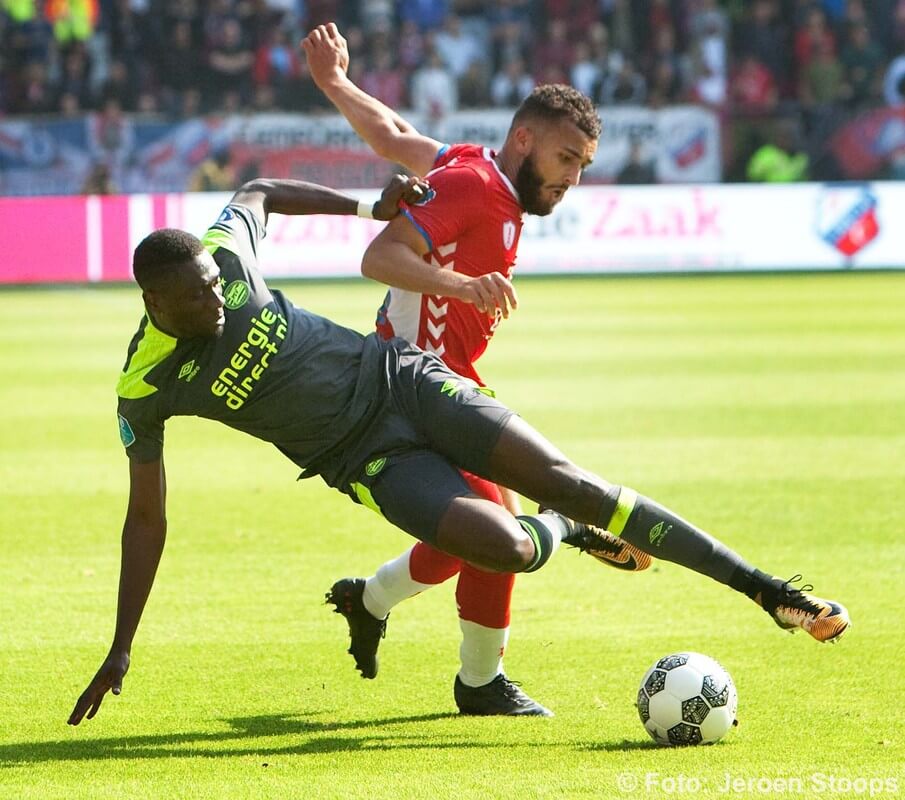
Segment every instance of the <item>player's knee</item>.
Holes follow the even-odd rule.
[[[497,529],[493,538],[494,542],[490,562],[483,565],[499,572],[514,573],[524,571],[535,559],[536,549],[532,540],[520,527],[513,529]]]

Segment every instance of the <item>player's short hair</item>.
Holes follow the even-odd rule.
[[[133,257],[133,273],[136,281],[143,290],[154,287],[167,277],[171,267],[191,261],[203,251],[204,247],[201,241],[190,233],[176,229],[164,228],[153,232],[143,239],[135,249]]]
[[[592,100],[573,87],[565,84],[545,84],[536,87],[521,104],[514,115],[512,123],[513,128],[530,119],[540,119],[552,121],[567,119],[592,139],[597,140],[601,133],[602,125]]]

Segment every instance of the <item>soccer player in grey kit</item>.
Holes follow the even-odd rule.
[[[417,180],[396,178],[371,208],[340,192],[298,181],[255,180],[243,185],[202,240],[181,230],[163,229],[149,234],[134,251],[133,268],[147,310],[131,343],[117,389],[120,436],[129,459],[130,492],[122,536],[122,558],[115,632],[109,653],[68,717],[73,726],[95,715],[108,691],[119,694],[129,665],[132,643],[162,555],[166,533],[163,433],[167,418],[188,414],[216,420],[275,445],[308,476],[319,475],[329,485],[376,510],[403,531],[485,569],[518,572],[542,568],[561,542],[575,544],[597,525],[643,550],[709,576],[754,599],[783,629],[804,629],[820,641],[836,640],[849,625],[848,613],[840,604],[818,598],[754,568],[715,539],[644,496],[582,470],[517,415],[449,370],[437,357],[400,340],[360,334],[291,304],[279,291],[269,290],[258,269],[257,250],[269,214],[356,214],[391,219],[404,192],[416,190]],[[511,488],[552,510],[517,517],[471,491],[459,468]],[[502,291],[494,302],[507,302]]]

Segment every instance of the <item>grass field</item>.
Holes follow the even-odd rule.
[[[798,573],[850,609],[855,627],[836,648],[783,634],[753,603],[704,578],[666,563],[643,575],[618,574],[571,550],[517,583],[507,672],[558,715],[553,719],[460,719],[451,698],[460,642],[451,583],[404,604],[391,615],[379,679],[365,682],[351,669],[343,622],[323,605],[323,593],[337,576],[369,573],[411,543],[406,536],[316,481],[295,483],[296,469],[272,448],[207,421],[177,418],[167,426],[169,540],[120,698],[108,698],[96,718],[73,730],[64,724],[71,707],[105,655],[112,632],[127,468],[116,431],[114,385],[141,310],[135,290],[12,291],[0,294],[0,350],[2,357],[0,459],[0,798],[417,798],[892,797],[905,795],[905,647],[901,610],[905,565],[905,275],[846,275],[543,281],[519,283],[522,308],[502,328],[481,367],[500,395],[585,467],[653,495],[716,534],[762,568],[787,577]],[[656,657],[681,649],[701,650],[725,663],[738,685],[740,726],[721,743],[708,748],[660,749],[647,739],[633,705],[638,680]],[[383,292],[372,284],[342,283],[286,286],[295,302],[366,330]]]

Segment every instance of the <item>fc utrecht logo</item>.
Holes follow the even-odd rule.
[[[516,226],[514,222],[510,220],[506,220],[502,226],[502,232],[504,248],[507,250],[511,249],[514,243],[516,231]]]
[[[867,185],[848,185],[839,187],[829,186],[825,187],[818,200],[816,214],[816,227],[818,235],[827,243],[843,255],[850,258],[863,249],[878,236],[880,230],[877,214],[878,200]]]

